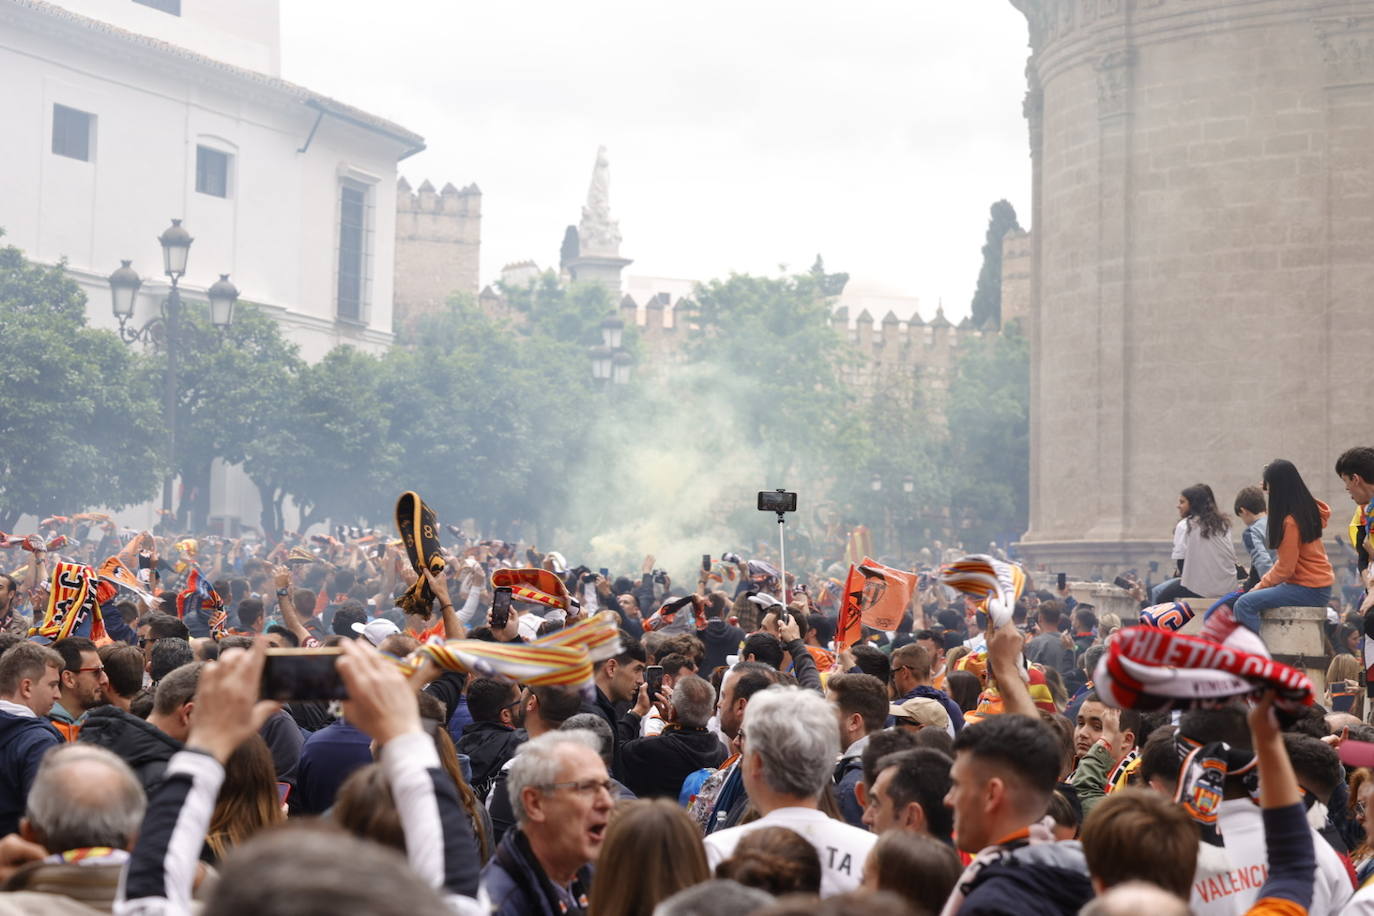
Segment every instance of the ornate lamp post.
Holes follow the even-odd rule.
[[[173,219],[172,224],[158,238],[163,254],[164,274],[170,278],[171,288],[162,308],[162,314],[155,316],[139,329],[127,326],[133,316],[137,293],[143,281],[131,267],[131,260],[121,260],[121,266],[108,277],[112,298],[112,311],[118,322],[120,339],[129,344],[152,339],[154,327],[161,325],[165,351],[164,411],[168,437],[167,444],[168,473],[163,482],[162,508],[166,514],[172,510],[172,483],[175,472],[172,466],[175,457],[177,400],[179,389],[179,359],[180,327],[183,306],[178,281],[185,275],[192,238],[179,219]],[[229,327],[239,293],[226,274],[222,275],[207,291],[213,325],[222,332]]]

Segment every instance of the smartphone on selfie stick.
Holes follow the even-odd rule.
[[[771,491],[759,491],[757,495],[757,510],[776,513],[779,527],[779,560],[780,586],[783,606],[780,610],[780,621],[785,621],[787,607],[790,597],[787,589],[785,563],[785,513],[797,511],[797,493],[779,489]]]

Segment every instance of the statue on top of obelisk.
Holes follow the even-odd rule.
[[[578,230],[580,254],[585,257],[619,257],[619,246],[622,239],[617,221],[611,219],[609,199],[609,166],[605,146],[599,147],[586,204],[583,208]]]

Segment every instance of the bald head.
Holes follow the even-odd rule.
[[[131,849],[147,805],[142,787],[130,768],[121,758],[102,748],[80,743],[56,746],[44,756],[27,798],[26,815],[20,829],[26,839],[42,845],[51,853],[96,846]]]

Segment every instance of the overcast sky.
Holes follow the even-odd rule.
[[[940,298],[954,319],[968,313],[991,201],[1006,197],[1028,227],[1030,170],[1021,104],[1026,56],[1026,22],[1006,0],[718,0],[672,5],[652,0],[389,0],[282,0],[283,77],[398,122],[424,136],[429,149],[400,164],[411,184],[477,183],[483,191],[482,283],[493,282],[503,264],[527,258],[555,267],[564,226],[578,221],[598,144],[609,147],[612,213],[620,222],[629,274],[698,279],[808,267],[819,251],[831,270],[848,270],[854,290],[917,296],[928,319]]]

